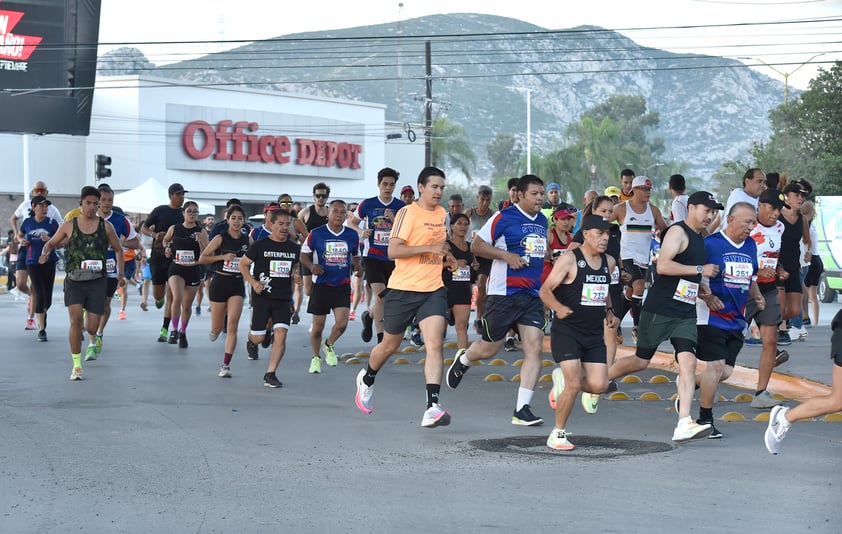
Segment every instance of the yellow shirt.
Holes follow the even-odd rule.
[[[67,213],[64,217],[64,221],[69,221],[74,219],[78,217],[81,213],[81,208],[77,207]]]
[[[425,210],[416,203],[401,208],[397,214],[390,235],[390,239],[398,238],[404,240],[408,246],[423,246],[443,242],[446,238],[446,228],[445,223],[446,211],[439,205],[432,211]],[[419,292],[432,292],[443,287],[442,270],[442,256],[437,254],[425,254],[395,259],[395,268],[387,284],[390,289]]]

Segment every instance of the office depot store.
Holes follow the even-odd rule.
[[[312,202],[312,186],[319,181],[330,184],[332,197],[355,200],[376,194],[376,171],[385,166],[395,167],[412,186],[424,160],[424,141],[409,142],[406,135],[387,141],[387,134],[403,133],[403,126],[385,124],[385,105],[231,87],[195,87],[179,81],[134,76],[98,77],[94,98],[90,137],[30,136],[25,144],[21,135],[0,135],[0,156],[9,164],[2,189],[21,200],[24,158],[29,166],[29,181],[45,180],[58,207],[74,199],[83,185],[94,184],[94,160],[97,153],[112,157],[112,176],[106,180],[116,192],[133,189],[152,177],[165,186],[176,181],[184,185],[190,198],[221,207],[233,196],[256,208],[286,192],[298,201]]]

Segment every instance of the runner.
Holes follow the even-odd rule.
[[[171,314],[172,321],[168,340],[168,344],[178,344],[179,348],[188,348],[186,332],[188,323],[191,317],[195,296],[202,281],[199,265],[199,258],[208,244],[207,235],[203,227],[198,222],[199,209],[197,202],[189,201],[183,205],[184,222],[170,227],[163,240],[166,256],[172,260],[168,273],[168,286],[173,296]]]
[[[448,323],[455,328],[457,336],[457,349],[468,349],[468,323],[471,311],[472,287],[472,282],[475,278],[480,265],[470,251],[470,244],[467,240],[467,236],[470,226],[470,219],[463,213],[452,217],[450,221],[450,232],[451,236],[448,242],[451,253],[457,261],[457,269],[453,271],[445,267],[442,272],[444,283],[447,289],[449,315]]]
[[[95,333],[105,306],[107,284],[106,275],[106,263],[109,245],[116,253],[118,287],[125,287],[123,255],[119,240],[112,225],[97,215],[100,192],[92,186],[86,186],[81,189],[80,200],[81,212],[79,216],[63,223],[53,237],[43,247],[38,263],[45,263],[56,246],[66,240],[66,277],[64,283],[64,301],[70,317],[69,340],[73,365],[70,380],[82,380],[82,356],[81,352],[83,321],[83,310],[87,312],[84,328],[92,337]]]
[[[113,210],[114,191],[105,183],[98,185],[98,190],[100,194],[100,203],[97,215],[111,223],[120,242],[124,255],[124,276],[129,270],[129,261],[125,259],[125,247],[139,247],[139,240],[132,224],[124,215]],[[118,282],[116,264],[116,251],[109,247],[106,262],[107,282],[105,306],[104,311],[100,319],[95,336],[89,336],[89,343],[85,355],[85,361],[96,360],[102,350],[104,329],[111,315],[111,302],[118,288]],[[124,285],[123,290],[124,300],[127,293]],[[127,275],[125,280],[131,280]]]
[[[324,352],[327,366],[336,366],[338,362],[334,345],[346,330],[350,308],[351,278],[352,269],[361,276],[361,263],[359,255],[359,234],[343,225],[346,218],[346,209],[344,200],[337,199],[330,202],[326,224],[312,229],[301,251],[301,262],[314,276],[312,292],[307,311],[313,316],[310,340],[313,355],[309,369],[309,373],[321,373],[320,351]],[[321,342],[327,316],[332,310],[334,315],[334,325],[328,338]]]
[[[264,375],[264,386],[274,388],[283,387],[276,375],[277,368],[284,355],[286,339],[292,311],[292,289],[293,275],[296,271],[301,247],[290,239],[290,231],[294,218],[290,211],[283,209],[267,212],[268,223],[271,233],[269,237],[253,243],[239,263],[240,273],[252,289],[251,301],[253,308],[249,337],[249,341],[255,345],[262,342],[267,333],[267,324],[271,318],[271,329],[274,333],[270,351],[270,357],[267,371]],[[231,376],[227,365],[223,365],[219,376]],[[249,269],[254,264],[252,273]]]
[[[764,442],[768,451],[772,454],[778,454],[781,449],[781,444],[792,423],[805,420],[809,420],[815,417],[836,412],[842,411],[842,310],[839,310],[831,323],[832,333],[830,351],[833,363],[831,392],[827,395],[816,396],[807,400],[793,408],[778,406],[773,407],[769,416],[769,422],[764,437]]]
[[[626,168],[621,171],[620,178],[619,203],[625,202],[633,198],[633,182],[636,176],[633,170]]]
[[[582,222],[583,245],[555,260],[551,273],[540,289],[541,301],[556,314],[552,324],[551,339],[553,359],[559,366],[552,371],[553,387],[550,393],[550,402],[555,410],[555,426],[547,441],[547,447],[558,450],[570,450],[575,447],[568,439],[566,427],[576,396],[582,391],[581,403],[587,413],[595,413],[600,394],[608,388],[606,348],[603,336],[605,327],[611,328],[618,321],[611,311],[608,287],[616,264],[614,258],[606,254],[610,230],[616,226],[598,215],[589,215]]]
[[[330,196],[330,187],[322,181],[313,186],[312,190],[314,202],[313,204],[299,213],[298,217],[304,224],[307,230],[308,234],[315,228],[322,226],[328,223],[328,207],[327,203]],[[312,274],[302,262],[300,265],[304,294],[309,297],[314,283]]]
[[[708,437],[712,431],[711,424],[698,424],[690,416],[695,385],[697,339],[696,316],[696,301],[702,276],[715,277],[719,270],[718,264],[706,263],[704,240],[701,233],[709,224],[717,210],[724,207],[707,191],[699,191],[689,196],[687,218],[669,227],[662,239],[655,280],[642,307],[639,336],[635,355],[617,359],[609,370],[609,378],[614,379],[647,367],[660,344],[669,339],[675,351],[675,356],[679,369],[679,379],[677,383],[679,403],[679,418],[672,439],[679,443]]]
[[[746,323],[744,312],[749,296],[761,310],[765,302],[756,281],[758,267],[757,262],[757,246],[750,236],[756,224],[756,210],[750,203],[740,202],[734,204],[728,214],[726,228],[705,238],[706,262],[716,264],[720,270],[716,276],[702,279],[702,284],[709,288],[709,293],[705,292],[697,300],[697,325],[698,341],[697,358],[707,363],[696,380],[700,387],[699,416],[697,423],[711,425],[710,439],[718,439],[724,435],[714,426],[713,410],[718,384],[728,378],[733,371],[737,357],[743,346]]]
[[[291,195],[284,193],[279,196],[277,201],[280,208],[290,211],[293,218],[291,224],[289,235],[289,239],[300,246],[306,241],[308,231],[305,225],[297,216],[295,209],[296,202],[293,202]],[[302,277],[300,272],[296,271],[293,276],[293,296],[294,308],[290,320],[290,325],[297,325],[300,321],[300,310],[304,298]],[[270,340],[264,339],[264,345]],[[272,335],[271,329],[268,336]]]
[[[141,227],[141,234],[153,237],[153,241],[148,263],[152,277],[153,298],[157,309],[164,308],[162,325],[158,338],[158,342],[166,343],[171,318],[172,302],[172,293],[167,283],[168,275],[171,259],[165,255],[163,239],[170,227],[184,222],[182,207],[186,191],[180,183],[174,183],[168,187],[169,204],[157,206],[149,215]]]
[[[524,175],[517,181],[518,200],[516,204],[497,213],[485,224],[473,241],[472,252],[476,255],[493,259],[483,325],[482,338],[466,350],[458,350],[447,374],[447,385],[456,389],[473,361],[488,359],[495,356],[504,343],[506,335],[511,328],[518,328],[523,342],[524,359],[512,424],[530,426],[543,424],[543,420],[532,413],[530,406],[540,369],[545,320],[543,305],[539,297],[540,282],[547,239],[547,222],[541,211],[544,193],[543,181],[535,175]]]
[[[809,252],[811,246],[810,238],[809,223],[801,213],[801,208],[807,193],[798,183],[791,183],[784,188],[783,192],[786,204],[791,208],[781,212],[779,219],[784,226],[784,231],[781,239],[779,263],[787,273],[787,278],[778,281],[778,299],[781,311],[782,321],[778,331],[778,344],[788,344],[792,341],[785,322],[799,316],[802,312],[801,308],[803,291],[800,273],[801,244],[803,240]],[[795,328],[794,338],[799,339],[800,328]],[[809,261],[809,253],[805,255],[805,261]]]
[[[564,207],[559,207],[551,215],[553,222],[548,231],[548,246],[545,255],[542,274],[541,278],[543,283],[547,278],[552,270],[555,260],[565,252],[572,243],[572,237],[571,230],[578,214]]]
[[[395,267],[395,262],[388,256],[388,240],[397,211],[406,205],[403,201],[393,197],[393,192],[400,173],[387,167],[379,171],[377,177],[379,195],[364,200],[360,203],[356,212],[349,217],[348,226],[357,232],[364,243],[364,264],[368,288],[373,296],[373,307],[362,314],[363,329],[362,340],[367,343],[372,340],[373,328],[377,331],[378,344],[383,339],[384,325],[382,293],[386,287],[390,276]],[[363,220],[366,224],[364,229],[359,225]]]
[[[39,261],[44,244],[59,230],[59,221],[46,216],[51,203],[45,196],[38,195],[31,199],[31,216],[25,219],[21,224],[18,239],[22,249],[26,249],[26,270],[32,286],[32,310],[36,317],[38,330],[37,341],[42,342],[48,341],[46,330],[46,320],[47,312],[51,306],[58,257],[54,250],[50,252],[47,260],[43,262]]]
[[[409,204],[415,201],[415,190],[411,185],[407,185],[401,188],[400,194],[400,198],[405,204]],[[350,210],[350,207],[348,212],[352,213],[357,210]]]
[[[470,244],[478,232],[495,213],[490,207],[492,199],[493,191],[489,186],[483,185],[478,188],[475,207],[469,208],[464,212],[470,219],[470,229],[467,239]],[[474,323],[475,332],[480,335],[481,329],[481,318],[484,312],[484,306],[487,293],[487,283],[492,261],[486,258],[475,257],[479,264],[479,271],[475,282],[476,294],[476,319]]]
[[[223,330],[226,334],[223,361],[219,376],[225,378],[230,376],[230,365],[237,342],[237,332],[245,295],[243,278],[239,269],[240,260],[252,243],[248,235],[242,233],[245,220],[245,212],[239,204],[231,204],[225,214],[226,228],[224,232],[215,236],[206,246],[199,259],[200,264],[211,265],[207,270],[213,274],[208,293],[211,309],[211,323],[209,337],[211,342],[215,341]],[[248,345],[249,359],[257,359],[257,348],[255,344],[253,358]]]
[[[360,302],[366,296],[364,288],[364,268],[358,274],[356,271],[352,272],[352,285],[351,308],[349,315],[349,320],[352,321],[356,320],[356,310]],[[358,202],[350,202],[347,204],[346,219],[343,224],[348,227],[348,221],[351,215],[356,212],[358,206]],[[362,253],[362,243],[358,250]],[[402,189],[402,197],[404,196]],[[414,189],[412,192],[414,197]]]
[[[424,369],[427,404],[420,426],[428,428],[448,425],[451,419],[450,414],[441,407],[439,400],[443,362],[442,358],[445,323],[447,312],[447,292],[442,280],[441,271],[443,264],[454,270],[458,267],[446,241],[445,210],[439,204],[444,190],[445,178],[443,171],[434,167],[425,167],[418,176],[419,200],[398,211],[388,242],[388,257],[395,258],[395,267],[384,295],[384,337],[371,352],[368,366],[359,372],[356,379],[357,389],[355,403],[359,410],[367,414],[372,413],[373,386],[378,372],[401,343],[405,329],[415,318],[427,343]]]

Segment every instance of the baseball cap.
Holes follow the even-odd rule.
[[[632,188],[643,187],[652,187],[652,183],[650,179],[645,176],[638,176],[634,178],[632,184]]]
[[[560,185],[557,183],[553,182],[549,184],[548,184],[545,190],[548,191],[555,190],[560,191]]]
[[[31,206],[34,206],[43,203],[49,206],[53,203],[44,196],[42,195],[37,195],[31,199]]]
[[[775,208],[789,208],[790,206],[786,204],[784,195],[781,191],[777,190],[772,190],[766,189],[760,196],[758,200],[759,203],[764,203],[772,205]]]
[[[791,192],[796,192],[802,195],[807,195],[809,194],[807,190],[803,188],[802,183],[794,182],[789,184],[785,187],[783,191],[784,195]]]
[[[605,189],[604,194],[606,196],[612,197],[613,196],[620,197],[621,195],[621,191],[619,187],[615,186],[610,186]]]
[[[688,205],[703,205],[709,208],[719,210],[723,210],[724,206],[716,199],[714,195],[706,191],[698,191],[689,196],[688,201]]]
[[[407,192],[412,192],[414,196],[415,191],[411,185],[406,185],[401,189],[400,194],[402,195]]]
[[[171,195],[181,193],[185,193],[189,192],[185,190],[183,186],[179,183],[174,183],[169,186],[168,190],[168,194]]]
[[[555,210],[552,215],[553,218],[558,218],[562,219],[567,218],[576,218],[576,212],[568,209],[566,207],[562,207]]]
[[[615,226],[615,225],[608,221],[597,215],[590,215],[585,217],[582,223],[582,230],[597,229],[601,229],[606,230],[610,229]]]

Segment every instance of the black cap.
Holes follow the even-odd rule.
[[[790,206],[786,204],[784,195],[781,191],[774,189],[776,190],[767,189],[759,196],[758,202],[772,205],[775,209],[785,208],[789,208]]]
[[[41,195],[37,195],[31,199],[31,206],[35,207],[33,206],[43,203],[49,206],[53,203],[49,200],[45,196]]]
[[[714,195],[706,191],[698,191],[689,196],[688,201],[688,205],[703,205],[709,208],[719,210],[723,210],[724,206],[716,199]]]
[[[802,183],[794,182],[789,184],[785,187],[783,191],[784,195],[788,193],[795,192],[805,196],[809,194],[807,190],[803,188]]]
[[[174,183],[169,186],[168,190],[168,194],[171,195],[181,193],[185,193],[189,192],[185,190],[183,186],[179,183]]]
[[[581,228],[582,230],[597,229],[608,230],[616,226],[609,221],[608,221],[597,215],[589,215],[583,219]]]

